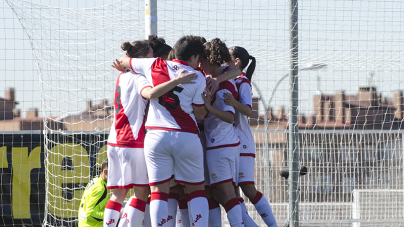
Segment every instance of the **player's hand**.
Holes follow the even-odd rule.
[[[177,84],[193,84],[196,82],[192,81],[198,78],[198,76],[195,72],[188,72],[187,74],[185,69],[183,69],[180,73],[178,77],[174,79],[179,83]]]
[[[119,62],[117,58],[114,63],[113,61],[113,65],[111,65],[111,66],[119,71],[124,72],[122,71],[126,71],[126,69],[120,62],[120,60]]]
[[[205,102],[205,107],[209,107],[211,104],[212,95],[211,94],[209,91],[205,90],[202,94],[202,96]]]
[[[214,78],[208,77],[207,76],[206,81],[207,79],[206,84],[207,82],[206,86],[206,90],[207,90],[211,93],[217,92],[216,91],[219,86],[219,82]]]
[[[226,105],[233,106],[233,108],[236,104],[237,100],[235,100],[234,96],[232,94],[228,93],[224,93],[223,95],[225,99],[224,98],[224,102]]]

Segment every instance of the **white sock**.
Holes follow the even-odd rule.
[[[142,200],[134,198],[131,198],[129,206],[126,206],[124,212],[123,217],[126,216],[126,225],[120,225],[122,224],[120,223],[124,221],[121,217],[121,222],[120,221],[119,227],[125,227],[123,226],[134,227],[142,227],[143,225],[144,216],[146,204],[146,202]]]
[[[189,215],[187,202],[186,199],[181,199],[183,200],[179,200],[179,207],[181,215],[180,220],[181,218],[181,225],[184,227],[190,227]]]
[[[221,221],[222,221],[221,216],[221,210],[218,202],[216,202],[213,198],[209,198],[208,200],[209,206],[209,227],[220,227],[222,226]]]
[[[277,227],[277,224],[271,208],[266,198],[263,196],[261,192],[257,191],[255,198],[252,200],[251,201],[254,205],[257,211],[260,215],[266,224],[271,227]]]
[[[177,208],[178,204],[179,194],[174,193],[170,193],[168,199],[168,214],[167,223],[163,226],[171,227],[175,227],[176,225],[176,218]]]
[[[159,192],[153,192],[151,193],[150,212],[150,217],[152,226],[161,226],[167,223],[168,211],[168,194],[166,193],[161,192],[157,191]]]
[[[103,225],[105,227],[116,227],[119,217],[122,204],[109,200],[105,208],[104,214]]]
[[[223,207],[224,207],[226,211],[228,220],[231,226],[234,227],[243,227],[244,225],[242,217],[242,212],[240,204],[238,198],[234,197],[236,198],[231,199],[225,203]]]
[[[209,207],[205,191],[203,190],[199,190],[193,192],[189,194],[188,210],[190,214],[190,215],[192,226],[198,227],[199,226],[208,226],[209,220]]]
[[[150,211],[150,197],[149,197],[146,202],[145,212],[144,217],[144,222],[143,227],[151,227]]]
[[[239,200],[242,212],[242,216],[244,223],[245,226],[248,227],[258,227],[258,226],[249,215],[247,211],[247,209],[243,199],[241,198],[239,198]]]

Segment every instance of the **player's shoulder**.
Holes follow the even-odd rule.
[[[249,84],[247,85],[251,86],[251,83],[249,79],[244,76],[242,77],[240,77],[236,78],[236,83],[237,87],[239,87],[243,84]]]
[[[236,88],[235,80],[233,79],[229,79],[229,80],[221,82],[219,85],[218,91],[219,90],[229,90],[231,92],[238,90]]]

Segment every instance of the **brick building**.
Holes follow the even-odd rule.
[[[15,92],[14,88],[7,88],[5,92],[4,98],[0,98],[0,131],[12,131],[35,130],[43,130],[43,125],[44,119],[38,116],[38,108],[30,108],[26,113],[26,117],[24,118],[21,117],[21,111],[15,108],[19,103],[15,99]],[[54,121],[50,118],[47,118],[48,128],[56,130],[65,130],[63,123]]]

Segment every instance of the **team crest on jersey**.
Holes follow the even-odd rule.
[[[248,147],[245,145],[243,145],[243,148],[246,149]]]
[[[215,139],[211,139],[211,143],[214,143],[215,141]]]
[[[214,173],[210,175],[213,177],[211,178],[216,179],[217,177],[218,176]]]
[[[174,65],[173,68],[173,70],[177,71],[179,68],[177,65]]]

